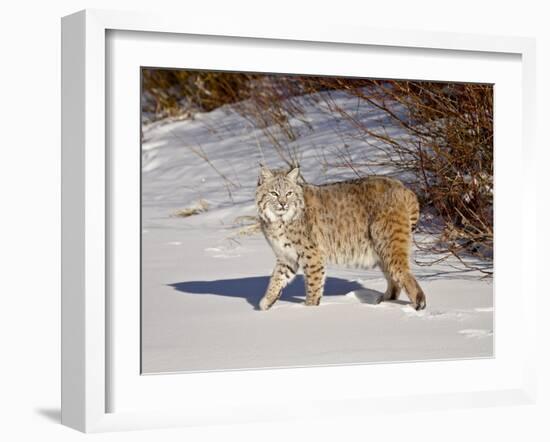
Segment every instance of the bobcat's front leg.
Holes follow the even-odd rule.
[[[288,264],[279,260],[277,260],[275,268],[270,279],[268,287],[264,296],[261,300],[259,306],[260,310],[268,310],[279,298],[283,289],[295,276],[298,269],[298,264],[296,263]]]
[[[303,258],[304,261],[303,266],[306,284],[306,298],[305,305],[310,306],[315,306],[319,305],[323,292],[326,274],[325,264],[319,252],[310,249],[305,254]]]

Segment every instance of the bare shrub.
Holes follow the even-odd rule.
[[[419,195],[424,209],[441,224],[442,230],[437,242],[428,246],[429,251],[447,251],[460,258],[462,251],[483,259],[491,259],[493,254],[493,90],[491,85],[403,81],[370,81],[366,83],[335,79],[328,79],[332,86],[356,96],[383,112],[388,118],[388,126],[402,128],[398,135],[391,135],[389,130],[373,130],[330,100],[330,94],[325,95],[328,104],[345,119],[352,120],[358,130],[377,142],[377,146],[385,152],[387,163],[392,164],[400,171],[407,171],[413,177],[409,183]]]
[[[186,113],[190,115],[197,111],[207,112],[223,105],[237,102],[249,98],[249,83],[258,75],[252,74],[208,71],[142,68],[142,88],[144,95],[142,102],[142,112],[153,114],[155,119],[171,116],[177,116]]]

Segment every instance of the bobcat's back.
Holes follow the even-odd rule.
[[[419,215],[419,208],[416,195],[405,187],[398,181],[390,178],[373,176],[365,178],[320,186],[304,185],[305,219],[311,239],[326,253],[326,258],[331,262],[361,267],[370,267],[379,262],[380,250],[391,245],[384,243],[397,234],[404,247],[410,247],[410,231],[417,223]]]

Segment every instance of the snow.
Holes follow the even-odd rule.
[[[379,302],[387,284],[379,269],[365,270],[330,267],[320,307],[307,307],[302,304],[305,297],[301,274],[285,291],[281,299],[267,312],[257,311],[257,305],[265,290],[274,264],[274,255],[261,233],[239,234],[242,225],[234,222],[238,217],[255,216],[254,196],[259,162],[271,167],[284,167],[278,154],[270,146],[263,132],[228,106],[181,121],[165,120],[144,124],[142,150],[142,371],[148,373],[428,360],[489,357],[493,356],[493,283],[480,273],[464,270],[457,261],[448,260],[429,266],[413,265],[413,271],[427,296],[428,308],[416,313],[403,292],[398,301]],[[299,157],[302,174],[308,182],[320,183],[356,177],[355,173],[346,167],[333,167],[350,159],[370,164],[361,173],[398,174],[388,166],[371,166],[382,155],[374,141],[364,142],[347,122],[337,119],[322,104],[306,100],[304,118],[290,121],[298,137],[286,146]],[[379,111],[364,104],[359,108],[356,99],[340,93],[335,97],[341,107],[355,113],[373,129],[399,134],[399,128],[383,127],[387,122]],[[181,209],[199,207],[207,202],[207,209],[188,217],[174,216]],[[415,249],[414,257],[427,261],[433,258]]]

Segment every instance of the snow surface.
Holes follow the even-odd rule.
[[[191,120],[163,120],[143,125],[142,162],[142,371],[149,373],[442,359],[489,357],[493,356],[493,284],[479,273],[465,270],[451,260],[428,266],[413,265],[413,271],[427,295],[427,309],[418,313],[410,306],[404,292],[398,301],[378,303],[387,283],[379,269],[365,270],[329,267],[324,296],[319,307],[307,307],[302,304],[305,297],[301,274],[285,291],[280,299],[267,313],[255,309],[265,290],[274,262],[274,255],[261,234],[239,235],[235,218],[255,215],[254,196],[259,162],[275,168],[284,165],[261,131],[228,106],[200,115]],[[303,119],[290,121],[298,137],[287,146],[298,154],[303,175],[308,182],[320,183],[356,177],[349,168],[336,166],[350,159],[371,164],[382,158],[376,144],[358,137],[352,126],[331,114],[321,103],[315,104],[308,99]],[[391,128],[379,111],[341,93],[335,97],[339,104],[373,129],[399,135],[399,128]],[[173,216],[180,210],[199,206],[207,203],[207,209],[189,217]],[[389,166],[371,166],[361,169],[362,173],[396,174]],[[433,259],[414,250],[416,258]]]

